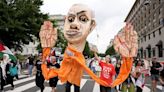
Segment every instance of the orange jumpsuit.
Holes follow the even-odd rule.
[[[59,70],[55,69],[48,69],[46,64],[43,64],[42,67],[43,76],[44,76],[46,80],[47,80],[55,76],[58,76],[61,81],[61,82],[65,82],[67,81],[78,86],[80,86],[80,83],[83,72],[84,69],[91,77],[93,79],[98,83],[105,86],[109,86],[113,87],[123,82],[128,76],[130,72],[132,64],[132,58],[123,58],[123,63],[120,70],[120,74],[119,74],[117,79],[113,82],[113,85],[108,85],[108,83],[102,80],[93,73],[85,64],[85,59],[82,53],[69,46],[68,46],[64,54],[64,57]],[[67,51],[68,52],[71,52],[72,55],[68,55]]]

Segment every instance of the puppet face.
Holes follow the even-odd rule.
[[[92,11],[87,7],[84,5],[73,5],[69,11],[67,15],[65,20],[64,31],[64,35],[68,42],[71,43],[80,43],[85,40],[86,40],[86,39],[88,35],[93,29],[95,26],[95,21],[92,19],[93,17]]]

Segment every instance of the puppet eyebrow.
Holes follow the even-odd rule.
[[[81,12],[77,12],[77,16],[78,15],[87,11],[79,11]]]
[[[71,14],[67,14],[70,16],[74,16],[75,18],[76,15],[69,13]]]
[[[87,12],[85,11],[79,11],[81,12],[77,12],[77,15],[81,14],[82,13]],[[67,14],[70,16],[76,16],[75,14],[69,13]]]

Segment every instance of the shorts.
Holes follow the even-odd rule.
[[[44,88],[44,80],[45,80],[42,74],[41,73],[37,73],[36,76],[35,80],[36,86],[41,87],[39,88]]]
[[[159,79],[159,75],[156,74],[152,74],[151,77],[152,80],[154,80],[158,81]]]
[[[112,92],[112,91],[111,87],[107,87],[100,85],[100,92]]]
[[[56,87],[58,81],[58,77],[53,77],[55,78],[51,78],[49,81],[50,88],[51,87]]]

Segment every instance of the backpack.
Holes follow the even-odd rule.
[[[18,71],[17,67],[15,66],[11,66],[9,69],[10,75],[13,76],[17,75]]]

